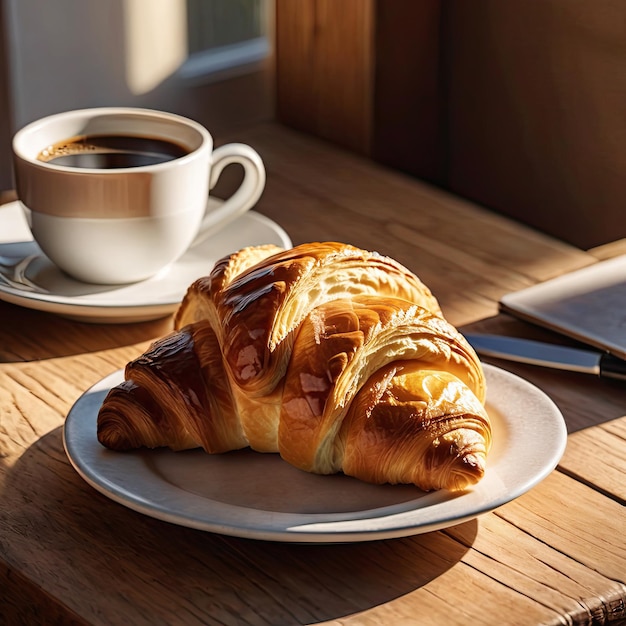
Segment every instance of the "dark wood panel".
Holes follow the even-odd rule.
[[[282,123],[331,141],[339,145],[416,176],[435,182],[442,181],[444,159],[444,129],[445,105],[439,64],[441,0],[382,2],[378,0],[304,0],[294,3],[287,0],[278,0],[276,10],[277,118]]]
[[[309,132],[361,153],[369,154],[371,150],[373,39],[373,0],[301,0],[297,2],[278,0],[276,7],[277,116],[279,121],[298,129]]]
[[[431,182],[442,183],[445,169],[445,123],[446,111],[445,90],[440,61],[440,40],[441,0],[395,0],[391,2],[378,1],[376,5],[374,108],[372,155],[377,161]]]
[[[453,0],[446,4],[447,35],[444,44],[447,56],[449,151],[448,187],[455,192],[585,249],[626,236],[623,202],[626,195],[626,70],[625,4],[619,0],[600,0],[590,3],[585,0],[548,0],[543,2],[484,0]]]

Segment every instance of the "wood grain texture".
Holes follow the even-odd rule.
[[[591,248],[587,252],[599,260],[605,260],[626,254],[626,238],[609,242],[605,244]]]
[[[445,88],[441,66],[441,0],[396,0],[389,2],[378,0],[301,0],[296,3],[285,0],[276,2],[276,43],[277,115],[280,122],[324,139],[426,180],[442,182],[444,178],[445,152]]]
[[[626,165],[626,125],[623,114],[626,92],[626,40],[623,35],[624,5],[618,0],[607,0],[591,5],[584,0],[547,0],[543,2],[480,0],[471,3],[456,0],[446,3],[446,36],[444,46],[447,57],[448,105],[448,188],[585,249],[626,236],[622,199],[626,192],[623,172]]]
[[[277,4],[277,97],[279,120],[437,184],[585,249],[626,236],[621,204],[626,190],[622,174],[626,161],[626,127],[623,116],[626,88],[623,4],[618,0],[603,0],[592,5],[584,0],[547,0],[543,2],[480,0],[475,2],[430,0],[362,0],[302,0],[297,3],[281,0]],[[367,26],[359,20],[367,14]]]
[[[374,0],[301,0],[295,3],[288,0],[277,0],[276,5],[276,63],[277,117],[282,122],[303,130],[307,130],[321,137],[335,140],[338,144],[365,154],[370,152],[373,105],[373,22]]]
[[[275,125],[262,125],[241,134],[241,139],[252,145],[262,154],[268,173],[268,183],[257,209],[283,224],[295,243],[319,240],[339,240],[392,256],[418,274],[440,299],[450,322],[459,325],[497,314],[497,299],[503,294],[593,263],[597,260],[578,249],[537,232],[428,184],[413,179],[346,151],[337,150],[330,144]]]
[[[444,3],[440,0],[396,0],[389,2],[376,0],[374,58],[372,146],[371,155],[376,161],[439,185],[445,182],[446,144],[445,116],[447,108],[445,98],[445,80],[441,65],[441,22]]]
[[[0,363],[32,361],[110,349],[147,341],[168,331],[172,326],[169,318],[135,324],[109,325],[97,325],[70,320],[55,315],[5,304],[3,312],[3,323],[0,327]],[[93,331],[98,327],[98,332]]]
[[[30,581],[11,604],[42,606],[39,594],[56,598],[87,623],[133,623],[286,624],[315,623],[333,619],[340,623],[409,623],[418,608],[428,619],[417,623],[448,624],[501,624],[503,609],[519,616],[508,624],[558,623],[564,614],[581,625],[588,611],[602,611],[598,596],[609,602],[621,596],[620,572],[624,565],[624,552],[613,541],[626,521],[624,509],[573,479],[556,474],[518,501],[480,519],[445,531],[406,539],[341,546],[293,546],[233,539],[172,526],[134,513],[94,492],[69,467],[62,449],[60,422],[54,410],[51,423],[21,440],[3,466],[1,523],[4,562],[19,564],[19,573]],[[31,419],[43,407],[20,407]]]
[[[626,416],[600,424],[591,429],[583,430],[576,433],[569,437],[566,453],[560,464],[560,469],[580,481],[593,486],[615,500],[623,506],[626,506],[626,477],[623,470],[626,465]]]
[[[529,626],[537,624],[616,624],[626,619],[626,556],[624,549],[625,508],[619,500],[626,461],[617,454],[609,472],[600,471],[608,437],[623,437],[624,389],[582,375],[550,374],[539,368],[514,369],[555,398],[574,436],[561,468],[523,497],[477,519],[442,531],[401,539],[358,544],[313,546],[243,540],[183,528],[140,515],[97,493],[72,470],[62,447],[62,425],[71,406],[85,389],[142,352],[151,340],[170,330],[171,318],[124,327],[85,324],[0,303],[0,623],[123,624],[265,624],[274,626],[304,624],[465,624]],[[529,335],[545,332],[497,313],[496,299],[501,293],[596,261],[593,257],[435,189],[281,128],[265,125],[232,138],[253,144],[262,154],[268,167],[268,188],[257,210],[277,219],[297,242],[318,239],[347,241],[396,256],[434,284],[444,306],[457,324]],[[591,449],[600,451],[589,461],[584,454]]]

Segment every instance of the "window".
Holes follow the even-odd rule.
[[[268,12],[266,0],[187,0],[187,29],[188,57],[178,73],[183,78],[203,78],[213,81],[227,71],[230,75],[244,71],[250,65],[258,62],[270,55],[268,32]]]

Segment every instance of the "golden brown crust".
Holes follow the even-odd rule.
[[[208,276],[197,279],[189,288],[174,317],[174,328],[179,329],[191,323],[214,316],[214,305],[216,298],[234,278],[258,263],[277,253],[284,249],[272,244],[264,245],[244,248],[219,260]]]
[[[217,316],[221,324],[225,359],[234,380],[249,393],[257,395],[269,392],[284,375],[284,351],[288,351],[294,331],[308,314],[318,306],[330,301],[364,295],[401,298],[420,305],[435,313],[441,313],[438,302],[427,287],[411,272],[392,259],[343,244],[328,242],[302,245],[274,255],[249,269],[231,282],[216,298]]]
[[[319,473],[342,472],[370,482],[409,482],[423,488],[463,489],[481,478],[491,440],[489,421],[484,409],[485,379],[478,358],[461,334],[444,319],[436,299],[417,277],[394,260],[333,241],[280,250],[274,246],[244,249],[218,262],[210,275],[191,285],[175,318],[177,331],[155,343],[146,354],[127,365],[126,381],[109,393],[98,417],[98,440],[112,449],[169,446],[174,449],[201,447],[212,453],[248,446],[261,452],[277,452],[298,468]]]
[[[98,415],[98,440],[111,449],[130,449],[143,446],[150,447],[168,446],[176,450],[200,447],[211,453],[223,452],[247,446],[232,396],[232,390],[221,363],[220,348],[212,328],[205,322],[199,322],[154,342],[147,352],[127,365],[125,373],[126,382],[110,391]]]
[[[338,439],[343,444],[342,467],[344,473],[372,483],[412,483],[425,490],[445,488],[452,490],[462,490],[475,483],[483,477],[491,441],[491,433],[489,419],[483,406],[464,383],[447,371],[424,369],[422,364],[414,362],[395,362],[376,372],[367,382],[351,404]]]
[[[479,404],[485,393],[485,383],[481,367],[474,352],[456,329],[446,321],[419,306],[401,299],[362,296],[347,300],[333,301],[314,310],[300,326],[293,347],[292,355],[286,372],[279,428],[279,449],[284,459],[302,469],[319,473],[334,473],[343,467],[343,449],[339,435],[344,418],[354,398],[371,377],[392,363],[407,362],[417,369],[446,371],[460,383]]]

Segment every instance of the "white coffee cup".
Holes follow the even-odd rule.
[[[102,284],[117,284],[141,281],[154,275],[175,261],[192,246],[212,235],[250,209],[260,199],[265,183],[265,169],[258,152],[244,144],[227,144],[214,150],[211,134],[199,123],[174,114],[146,109],[105,107],[64,112],[33,122],[17,132],[13,140],[13,150],[16,190],[35,239],[45,254],[62,270],[81,281]],[[63,164],[62,160],[41,160],[75,150],[81,154],[99,152],[93,148],[79,150],[74,142],[67,148],[68,140],[82,136],[99,138],[94,143],[102,141],[101,137],[147,137],[172,144],[183,154],[162,162],[121,167],[90,163],[88,167]],[[244,167],[244,180],[233,195],[217,208],[207,211],[208,196],[224,168],[233,162]]]

